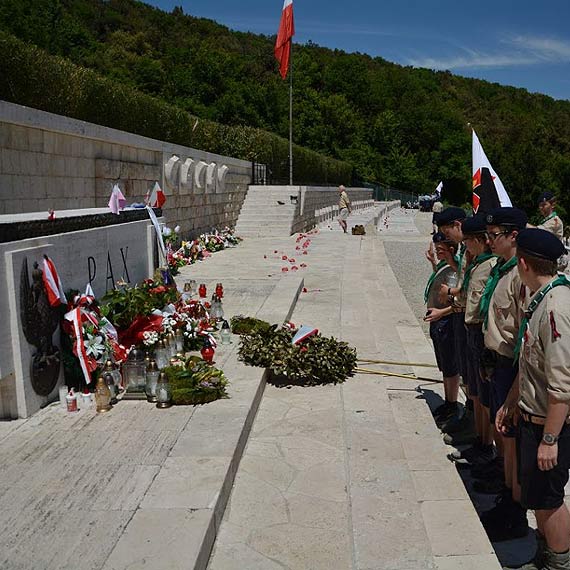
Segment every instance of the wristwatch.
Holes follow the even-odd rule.
[[[557,443],[559,437],[551,433],[544,433],[542,439],[542,443],[551,446]]]

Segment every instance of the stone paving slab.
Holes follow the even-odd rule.
[[[238,338],[234,337],[232,346],[218,346],[216,361],[230,379],[229,398],[198,407],[176,407],[160,410],[144,401],[122,401],[109,414],[97,415],[93,409],[69,415],[55,403],[27,420],[7,424],[0,432],[0,456],[8,459],[0,462],[0,569],[67,569],[74,570],[142,568],[156,570],[205,567],[255,413],[263,392],[265,379],[264,370],[245,367],[236,356]],[[224,303],[227,317],[241,312],[280,322],[288,318],[303,285],[302,276],[290,276],[281,283],[281,275],[260,277],[253,280],[225,279],[224,263],[207,273],[208,285],[223,281],[226,292]],[[193,266],[187,278],[200,278],[209,261],[215,264],[216,255],[207,262]],[[255,262],[262,263],[254,251]]]
[[[375,367],[396,372],[413,372],[432,380],[413,380],[359,374],[338,386],[276,388],[268,385],[234,484],[231,498],[210,562],[209,570],[224,570],[234,568],[284,568],[290,570],[320,568],[364,570],[409,570],[459,567],[488,570],[500,567],[455,469],[445,457],[447,451],[427,406],[442,393],[437,370],[421,367],[384,365]],[[338,336],[358,347],[360,355],[377,359],[434,363],[433,351],[404,298],[380,240],[372,235],[363,237],[344,235],[332,224],[313,239],[305,283],[309,293],[301,296],[292,317],[293,322],[317,325],[323,334]],[[413,217],[407,218],[389,235],[413,233]],[[352,216],[351,223],[368,222],[362,217]],[[319,548],[324,541],[328,549]]]

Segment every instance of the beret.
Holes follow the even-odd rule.
[[[455,221],[459,221],[463,220],[467,217],[465,212],[462,208],[456,207],[448,207],[442,211],[439,215],[437,222],[438,226],[450,225]]]
[[[511,207],[501,207],[490,210],[486,217],[486,221],[487,225],[508,226],[513,226],[518,229],[521,230],[525,228],[528,222],[528,218],[525,212],[517,208]]]
[[[432,239],[434,243],[452,243],[443,233],[439,232],[435,232]]]
[[[518,248],[519,248],[530,255],[555,262],[564,254],[566,253],[566,249],[558,237],[548,231],[537,228],[531,228],[520,231],[516,239]]]
[[[553,193],[548,191],[546,191],[539,196],[537,204],[543,203],[541,202],[545,201],[551,201],[556,198],[555,197]]]
[[[476,216],[466,218],[462,223],[462,234],[467,234],[486,233],[486,221],[485,216],[481,215],[474,215]]]

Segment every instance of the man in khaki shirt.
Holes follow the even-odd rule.
[[[530,299],[519,333],[519,341],[515,353],[519,353],[519,380],[518,408],[520,414],[517,435],[519,470],[521,481],[521,501],[524,506],[535,511],[539,535],[539,547],[535,565],[527,567],[543,570],[570,570],[570,513],[564,503],[565,487],[569,478],[570,458],[570,282],[566,277],[557,275],[558,258],[566,251],[557,237],[545,230],[534,228],[521,231],[517,237],[518,269],[523,283],[534,293]]]
[[[339,188],[339,215],[338,219],[339,223],[343,229],[344,233],[347,233],[347,220],[348,216],[351,212],[351,206],[350,201],[347,194],[345,186],[341,185]]]

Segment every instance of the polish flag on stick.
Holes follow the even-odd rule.
[[[45,287],[49,303],[53,308],[63,303],[68,303],[62,287],[57,271],[53,262],[47,255],[44,255],[42,279]]]
[[[154,186],[151,193],[146,202],[150,207],[155,208],[162,208],[166,201],[166,198],[163,191],[157,182],[155,182]]]
[[[284,0],[284,2],[279,29],[274,50],[275,56],[280,64],[280,74],[284,80],[288,74],[292,38],[295,34],[293,11],[293,0]]]

